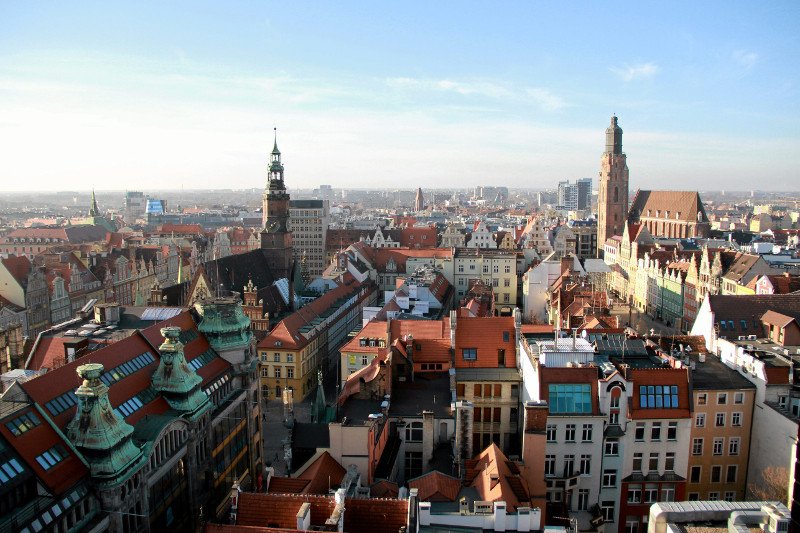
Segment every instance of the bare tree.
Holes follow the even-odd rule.
[[[752,500],[771,501],[778,501],[786,503],[788,501],[789,485],[789,474],[787,468],[774,466],[770,466],[763,469],[761,473],[761,480],[757,483],[750,483],[748,487]]]

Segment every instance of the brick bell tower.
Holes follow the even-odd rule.
[[[601,167],[599,175],[597,255],[603,257],[604,246],[607,239],[615,235],[622,235],[628,211],[629,170],[626,161],[626,155],[622,151],[622,129],[618,126],[617,117],[612,115],[610,125],[606,130],[606,143],[605,150],[601,157]]]
[[[284,180],[284,168],[281,162],[281,154],[277,146],[277,134],[275,128],[275,138],[274,147],[271,153],[267,186],[263,195],[263,228],[261,232],[261,248],[267,259],[272,273],[275,279],[289,278],[291,269],[293,248],[292,235],[288,228],[289,212],[289,195],[286,191]]]

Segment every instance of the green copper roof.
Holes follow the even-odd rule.
[[[104,370],[103,364],[91,363],[77,367],[77,371],[84,381],[75,393],[78,399],[78,409],[74,418],[67,427],[67,435],[77,449],[83,454],[90,466],[90,472],[93,477],[106,479],[117,477],[142,457],[142,451],[131,442],[133,427],[126,423],[111,407],[108,397],[108,387],[99,379]]]
[[[201,389],[202,378],[192,369],[187,365],[183,351],[183,344],[178,340],[181,330],[177,327],[166,327],[161,329],[161,333],[164,337],[164,341],[159,348],[161,356],[159,365],[152,377],[152,387],[161,393],[172,408],[179,411],[191,413],[198,413],[210,406],[209,398]]]
[[[223,351],[245,347],[252,342],[253,336],[250,329],[251,321],[243,312],[241,301],[237,298],[218,298],[200,304],[203,317],[198,328],[206,337],[213,348],[218,351]]]

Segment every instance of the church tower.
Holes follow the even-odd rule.
[[[616,116],[612,116],[610,125],[606,130],[606,143],[605,150],[601,157],[601,167],[599,175],[598,216],[598,233],[597,237],[598,257],[602,257],[606,240],[611,237],[622,234],[628,211],[628,194],[629,172],[626,161],[626,156],[622,151],[622,130],[618,125]]]
[[[289,212],[289,195],[286,191],[284,180],[284,168],[281,162],[281,154],[277,146],[277,135],[275,131],[275,142],[270,161],[267,186],[263,196],[263,228],[261,232],[261,248],[266,257],[272,273],[275,279],[288,278],[290,274],[292,258],[292,235],[288,228]]]

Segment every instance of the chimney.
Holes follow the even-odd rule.
[[[236,524],[238,512],[238,501],[239,495],[241,491],[240,486],[237,479],[233,484],[231,490],[230,496],[231,502],[230,514],[229,518],[231,524]]]
[[[418,488],[412,488],[409,490],[408,501],[408,506],[407,527],[404,531],[414,532],[418,531],[420,525],[424,525],[421,520],[422,508],[421,510],[422,502],[419,502],[418,493]],[[430,522],[430,507],[428,507],[428,526]],[[420,508],[418,513],[418,504]]]
[[[330,516],[326,521],[325,528],[328,531],[337,531],[341,533],[343,532],[343,528],[345,507],[345,496],[346,494],[344,488],[339,488],[334,495],[335,507]]]
[[[414,362],[413,358],[414,352],[414,342],[413,335],[409,334],[406,337],[406,350],[410,364],[410,372],[411,382],[413,382],[415,373],[414,368]]]
[[[422,447],[423,473],[429,472],[434,453],[435,438],[434,437],[434,415],[433,411],[425,410],[422,412],[423,422],[423,440]]]
[[[457,314],[457,311],[450,311],[450,339],[451,359],[454,363],[455,356],[456,342]]]
[[[311,515],[311,506],[309,502],[304,502],[297,513],[296,518],[296,524],[297,530],[305,531],[310,529]]]
[[[265,478],[263,484],[263,488],[265,492],[268,492],[269,487],[271,479],[274,477],[275,469],[271,466],[265,468]]]

